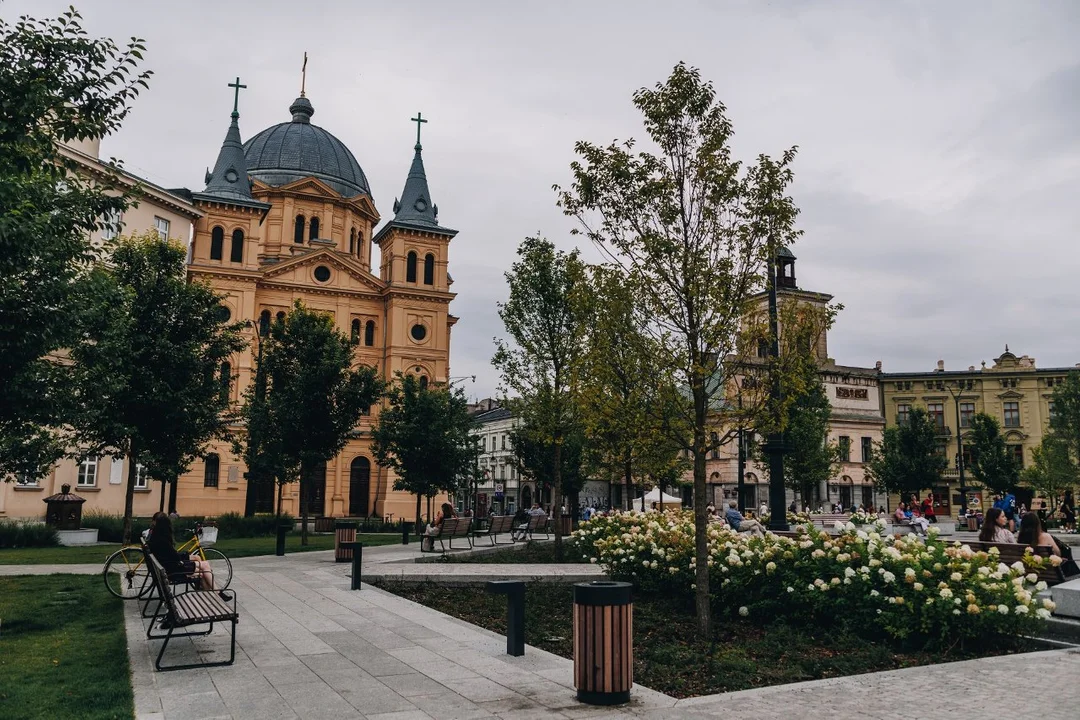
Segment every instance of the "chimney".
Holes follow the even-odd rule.
[[[945,367],[944,366],[944,361],[942,360],[938,360],[937,362],[937,366],[936,371],[939,372],[944,372]]]

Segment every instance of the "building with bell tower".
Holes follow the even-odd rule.
[[[423,164],[419,127],[427,121],[417,114],[417,140],[410,169],[392,219],[379,228],[380,217],[365,174],[352,152],[337,137],[312,122],[316,109],[304,91],[288,106],[289,120],[270,126],[242,142],[237,97],[242,85],[236,79],[232,117],[213,169],[207,172],[205,189],[190,196],[203,216],[196,223],[189,258],[189,278],[209,283],[220,294],[232,320],[248,322],[249,347],[221,367],[222,382],[237,403],[253,378],[261,328],[290,309],[295,300],[335,318],[338,328],[354,340],[356,362],[376,367],[388,382],[397,372],[417,375],[423,383],[448,381],[450,333],[456,318],[450,314],[449,244],[457,232],[440,225]],[[393,490],[394,474],[377,466],[370,448],[370,433],[378,407],[362,419],[344,450],[308,480],[310,515],[413,517],[415,498]],[[178,481],[178,505],[183,513],[212,515],[245,511],[246,467],[227,443],[218,443]],[[295,514],[299,508],[299,483],[284,488],[283,509]],[[257,498],[256,510],[272,510],[272,489]],[[377,275],[372,272],[372,249],[377,243],[382,260]]]

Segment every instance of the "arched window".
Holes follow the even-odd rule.
[[[320,225],[318,217],[312,217],[310,221],[309,228],[309,240],[313,240],[319,238],[319,227]]]
[[[286,318],[286,313],[283,311],[279,311],[276,316],[277,321],[284,322]]]
[[[219,378],[221,386],[222,397],[227,400],[229,397],[229,392],[231,384],[231,364],[228,362],[223,362],[220,367],[220,374]]]
[[[355,228],[350,229],[349,253],[354,255],[356,247],[356,235]]]
[[[427,375],[421,375],[419,379],[420,390],[427,390],[429,382]]]
[[[224,232],[223,228],[219,226],[215,226],[212,230],[212,234],[210,252],[210,260],[221,260],[223,253],[223,246]]]
[[[364,237],[363,230],[359,230],[357,233],[357,237],[356,252],[357,257],[362,257],[363,253]]]
[[[242,230],[237,229],[232,232],[230,262],[239,263],[243,262],[243,256],[244,234]]]
[[[264,337],[268,335],[271,323],[271,312],[265,309],[260,313],[259,324],[259,334]]]
[[[209,454],[204,461],[204,487],[218,487],[219,469],[219,456],[216,454]]]
[[[406,282],[410,282],[415,283],[417,279],[417,253],[410,251],[407,256],[406,269]]]
[[[351,323],[351,342],[358,345],[360,337],[360,328],[361,324],[359,319],[353,319]]]
[[[424,265],[424,284],[429,285],[434,285],[434,279],[435,259],[434,255],[429,253],[425,256]]]
[[[364,342],[365,346],[374,346],[375,326],[375,322],[372,320],[368,320],[365,325]]]
[[[301,244],[304,242],[304,237],[305,217],[302,215],[297,215],[295,220],[294,239],[294,243]]]

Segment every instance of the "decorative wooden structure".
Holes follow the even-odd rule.
[[[608,581],[575,584],[573,617],[574,627],[574,676],[578,699],[582,702],[597,705],[613,705],[628,702],[633,681],[632,626],[632,587],[629,583]]]

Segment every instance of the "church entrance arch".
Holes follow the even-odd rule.
[[[302,492],[306,493],[308,515],[315,517],[325,516],[326,467],[326,463],[321,463],[307,473],[303,481],[304,488]]]
[[[349,503],[349,517],[367,517],[369,513],[370,477],[371,461],[365,457],[357,457],[352,462],[350,468]]]

